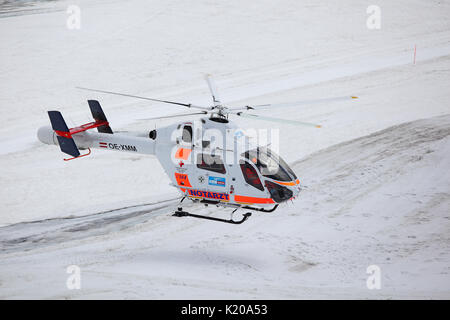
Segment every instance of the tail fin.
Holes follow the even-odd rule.
[[[59,111],[48,111],[48,113],[53,130],[56,132],[56,136],[58,140],[61,151],[74,157],[79,157],[80,153],[72,137],[71,136],[70,131],[65,122],[64,119]]]
[[[96,100],[88,100],[88,102],[93,118],[97,121],[102,121],[107,122],[107,119],[101,107],[99,102]],[[103,133],[113,134],[113,132],[109,124],[108,124],[97,127],[98,132]]]

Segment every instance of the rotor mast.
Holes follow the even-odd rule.
[[[208,85],[212,98],[213,103],[211,117],[209,118],[219,117],[217,118],[227,119],[228,113],[228,108],[222,105],[221,99],[217,89],[217,87],[213,78],[211,74],[206,74],[205,77],[204,77]]]

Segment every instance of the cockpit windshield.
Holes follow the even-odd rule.
[[[256,166],[263,176],[269,178],[280,181],[292,181],[297,179],[296,175],[282,158],[269,149],[264,147],[259,147],[241,154],[246,158],[256,165]]]

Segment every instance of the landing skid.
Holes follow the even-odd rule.
[[[269,213],[275,211],[277,209],[278,205],[277,203],[273,208],[269,209],[257,208],[249,206],[244,206],[241,208],[245,209],[252,210],[256,211]]]
[[[226,220],[228,219],[223,219],[219,218],[206,216],[194,214],[192,214],[188,212],[182,210],[182,208],[178,208],[178,209],[173,215],[173,216],[178,217],[185,217],[187,216],[202,219],[210,220],[227,223],[234,224],[241,224],[247,220],[251,215],[251,213],[246,213],[244,214],[242,219],[238,221],[236,221],[232,219]]]

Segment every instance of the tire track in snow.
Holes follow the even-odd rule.
[[[86,215],[77,217],[65,217],[18,223],[0,228],[0,253],[8,253],[18,251],[27,251],[47,246],[86,238],[96,236],[100,236],[130,228],[145,222],[153,217],[167,212],[170,207],[176,204],[180,199],[174,198],[158,202],[124,207]]]

